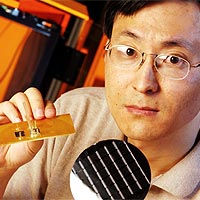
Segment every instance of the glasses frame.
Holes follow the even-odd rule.
[[[127,47],[132,49],[136,51],[141,54],[141,59],[142,57],[140,64],[139,62],[138,66],[144,65],[142,64],[144,63],[146,59],[145,59],[144,55],[150,55],[155,56],[154,59],[154,66],[157,72],[162,76],[169,79],[174,80],[181,80],[185,79],[188,75],[191,69],[192,68],[196,68],[200,67],[200,63],[195,64],[193,65],[187,60],[179,56],[173,55],[174,54],[169,55],[159,54],[148,54],[144,52],[141,52],[137,49],[131,46],[127,45],[111,45],[110,47],[110,42],[107,42],[107,43],[104,48],[104,50],[108,52],[109,51],[113,49],[111,48],[118,47]],[[181,78],[174,78],[166,76],[161,73],[160,72],[157,67],[156,64],[156,59],[162,56],[166,56],[164,57],[173,56],[178,57],[182,59],[187,63],[188,63],[188,69],[186,75]]]

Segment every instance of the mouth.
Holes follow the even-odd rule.
[[[136,115],[151,116],[155,116],[159,111],[158,109],[146,106],[142,107],[141,107],[134,105],[128,105],[124,107],[126,108],[126,110],[130,113]]]

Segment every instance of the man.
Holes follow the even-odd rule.
[[[196,1],[183,1],[179,0],[159,1],[120,0],[118,1],[110,1],[105,13],[105,19],[104,30],[109,39],[106,46],[105,63],[105,99],[103,88],[83,88],[65,94],[55,103],[56,111],[50,101],[45,106],[38,90],[31,88],[23,93],[19,93],[13,96],[11,101],[0,103],[1,123],[16,122],[24,120],[24,115],[23,103],[26,103],[33,114],[32,118],[38,119],[55,117],[55,114],[70,113],[74,122],[76,134],[66,137],[61,137],[44,141],[32,142],[0,147],[0,177],[1,181],[0,190],[3,198],[26,199],[44,198],[49,199],[72,199],[69,183],[69,174],[75,160],[83,150],[94,143],[104,139],[115,138],[123,140],[124,136],[127,138],[128,142],[138,147],[147,158],[150,164],[152,175],[152,185],[145,199],[200,199],[200,146],[199,142],[200,108],[200,50],[200,4]]]

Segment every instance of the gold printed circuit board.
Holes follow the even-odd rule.
[[[59,115],[54,118],[47,119],[47,118],[40,120],[30,120],[17,123],[11,123],[3,125],[0,125],[0,145],[17,143],[18,142],[39,140],[47,138],[60,136],[67,135],[74,133],[75,133],[74,125],[73,124],[70,114],[65,114],[63,115]]]

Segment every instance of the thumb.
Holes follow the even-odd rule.
[[[43,145],[44,141],[42,140],[37,140],[39,141],[35,141],[27,142],[28,154],[32,157],[36,155]]]

